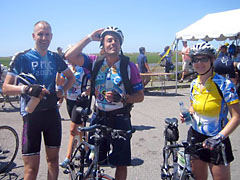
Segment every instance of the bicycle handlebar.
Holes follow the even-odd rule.
[[[203,148],[203,144],[202,142],[196,143],[193,144],[186,141],[182,141],[182,143],[180,144],[176,143],[178,144],[171,145],[167,145],[166,148],[170,149],[175,148],[183,148],[185,149],[185,153],[191,154],[191,152],[195,152],[200,150],[205,148]],[[226,157],[225,149],[225,145],[222,143],[219,144],[219,145],[214,148],[214,150],[218,153],[222,153],[223,161],[224,161],[224,165],[226,166],[228,165]]]
[[[81,131],[93,132],[97,132],[97,130],[100,130],[101,132],[110,133],[113,138],[121,138],[121,136],[125,136],[130,135],[136,131],[134,128],[126,131],[125,130],[115,129],[108,127],[104,125],[98,124],[93,125],[88,127],[79,127],[78,130]]]

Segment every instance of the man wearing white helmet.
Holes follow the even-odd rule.
[[[126,71],[128,75],[132,90],[132,93],[127,92],[127,88],[125,85],[123,75],[121,72],[120,64],[127,57],[122,55],[121,46],[124,39],[122,31],[115,27],[106,27],[108,28],[96,30],[81,40],[65,54],[66,59],[80,66],[88,68],[96,62],[97,56],[86,55],[82,53],[83,48],[92,41],[100,41],[101,54],[104,56],[102,65],[97,73],[94,85],[95,89],[96,102],[95,104],[97,116],[96,117],[95,122],[104,124],[113,128],[127,130],[131,129],[130,112],[129,103],[133,103],[142,102],[144,98],[143,87],[139,72],[135,64],[129,61]],[[116,166],[115,176],[116,180],[125,180],[127,177],[127,166],[131,164],[131,158],[130,137],[126,141],[117,139],[117,146],[114,146],[113,151],[110,155],[109,159],[110,163]],[[105,157],[100,157],[100,160],[104,160]],[[99,120],[104,118],[104,123]],[[107,86],[110,82],[111,87]],[[118,148],[121,147],[121,150]]]

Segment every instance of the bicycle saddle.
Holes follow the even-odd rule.
[[[178,119],[176,118],[166,118],[165,121],[166,124],[174,124],[178,122]]]

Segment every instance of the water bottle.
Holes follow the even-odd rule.
[[[185,165],[189,173],[190,171],[191,173],[192,168],[191,170],[191,159],[190,154],[185,154],[186,164]]]
[[[185,123],[188,125],[191,125],[192,123],[192,117],[190,113],[186,107],[184,106],[183,102],[179,102],[180,108],[180,110],[182,114],[185,119]]]
[[[39,98],[32,96],[25,108],[25,111],[29,112],[27,113],[32,113],[35,109],[39,103],[40,102],[40,98]]]
[[[108,73],[107,76],[105,84],[106,92],[114,90],[113,89],[113,82],[111,80],[111,73]]]

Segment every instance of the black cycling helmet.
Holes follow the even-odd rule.
[[[121,46],[124,40],[124,37],[122,31],[116,27],[112,26],[108,26],[108,27],[104,29],[100,35],[101,40],[102,39],[100,43],[100,48],[103,48],[103,40],[105,35],[110,34],[112,33],[117,35],[120,41],[120,44]]]
[[[215,50],[213,46],[210,44],[205,42],[203,43],[199,43],[193,46],[190,50],[189,56],[192,58],[195,56],[200,55],[206,55],[211,57],[215,57]]]

